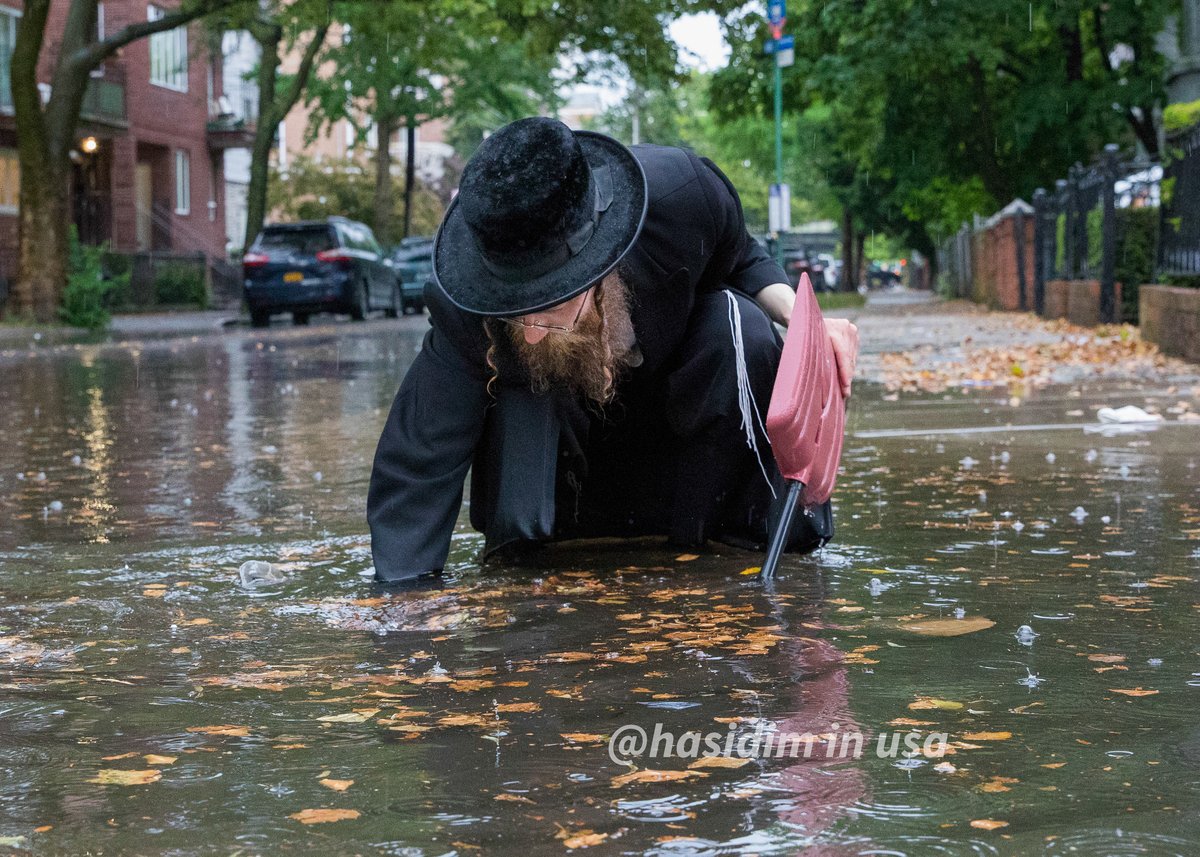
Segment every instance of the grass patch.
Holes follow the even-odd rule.
[[[821,292],[816,294],[818,304],[822,310],[831,310],[863,307],[866,303],[866,297],[856,292]]]

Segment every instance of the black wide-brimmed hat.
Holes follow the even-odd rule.
[[[602,134],[572,130],[551,118],[533,117],[513,122],[487,137],[465,168],[457,195],[447,211],[436,237],[433,256],[435,281],[455,305],[473,313],[490,316],[511,316],[540,311],[576,296],[605,277],[625,255],[639,235],[647,208],[646,180],[640,164],[626,146]]]

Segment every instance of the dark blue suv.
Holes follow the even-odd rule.
[[[397,317],[402,311],[402,294],[399,276],[387,262],[371,230],[365,224],[333,216],[329,220],[267,225],[243,257],[244,292],[253,327],[266,327],[273,313],[290,312],[296,324],[306,324],[313,312],[341,312],[361,321],[371,310],[382,309],[388,317]]]

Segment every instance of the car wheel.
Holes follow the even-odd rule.
[[[309,324],[310,318],[310,314],[307,312],[293,312],[293,321],[296,326],[305,326]]]
[[[265,310],[257,310],[251,309],[250,314],[251,327],[256,328],[265,328],[269,326],[270,320],[270,313]]]
[[[385,310],[385,316],[388,318],[396,318],[404,312],[404,303],[401,296],[400,285],[398,283],[393,284],[389,306]]]
[[[352,304],[350,310],[351,318],[356,321],[360,321],[365,320],[366,316],[370,310],[369,303],[369,298],[365,284],[361,280],[356,283],[354,288]]]

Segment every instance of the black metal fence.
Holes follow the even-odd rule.
[[[1170,159],[1164,170],[1163,183],[1162,223],[1159,247],[1159,273],[1170,276],[1192,276],[1200,274],[1200,125],[1169,141]]]
[[[1099,161],[1089,168],[1076,164],[1051,193],[1039,188],[1034,195],[1035,222],[1034,309],[1041,314],[1044,310],[1045,284],[1051,280],[1098,280],[1100,287],[1100,320],[1109,323],[1136,316],[1136,291],[1141,282],[1151,282],[1162,269],[1159,237],[1168,216],[1163,204],[1164,169],[1158,163],[1144,159],[1121,161],[1117,145],[1108,145]],[[1125,308],[1118,306],[1116,283],[1121,283]],[[1200,264],[1192,272],[1200,273]],[[1199,161],[1191,169],[1200,168]]]

